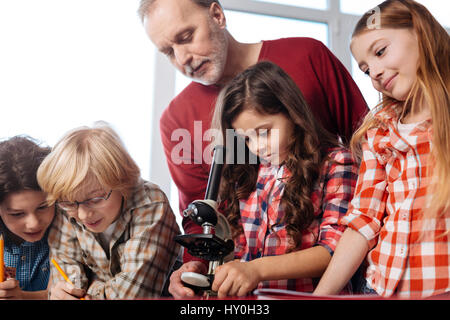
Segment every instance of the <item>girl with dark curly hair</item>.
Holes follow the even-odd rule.
[[[241,73],[224,88],[218,98],[213,119],[213,127],[220,131],[229,156],[224,167],[219,196],[223,204],[223,211],[231,225],[236,246],[235,260],[218,267],[212,289],[218,291],[219,297],[245,295],[254,289],[264,287],[312,292],[316,284],[329,262],[337,242],[343,231],[343,227],[338,225],[338,220],[346,211],[353,194],[358,168],[349,150],[343,147],[337,138],[322,127],[312,114],[300,91],[291,78],[278,66],[270,62],[260,62]],[[237,149],[244,144],[245,156]]]
[[[47,288],[50,274],[49,263],[49,247],[47,241],[48,230],[54,217],[55,209],[53,205],[47,205],[46,194],[41,189],[38,183],[36,174],[39,166],[43,160],[50,152],[50,148],[41,146],[32,138],[25,136],[16,136],[0,142],[0,233],[3,237],[5,246],[4,251],[4,263],[6,267],[6,274],[0,274],[0,299],[47,299]]]

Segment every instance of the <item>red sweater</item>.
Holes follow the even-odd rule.
[[[341,136],[345,141],[349,141],[354,131],[358,126],[367,112],[368,107],[357,86],[346,69],[327,47],[320,42],[310,38],[286,38],[278,40],[264,41],[261,50],[258,61],[267,60],[275,63],[291,76],[301,90],[313,113],[326,129]],[[169,169],[172,177],[179,190],[180,211],[182,212],[192,201],[204,198],[210,167],[203,159],[203,150],[210,145],[210,141],[202,139],[204,132],[209,129],[215,103],[221,87],[215,86],[206,86],[192,81],[179,95],[174,98],[164,112],[160,120],[161,136]],[[201,227],[197,226],[189,219],[184,218],[183,227],[186,233],[201,233]],[[185,260],[191,259],[185,255]]]

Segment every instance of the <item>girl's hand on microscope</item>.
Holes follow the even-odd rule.
[[[182,273],[187,272],[193,272],[203,274],[207,274],[207,268],[202,262],[198,261],[190,261],[185,263],[177,270],[173,272],[170,278],[169,291],[175,299],[183,299],[191,297],[191,298],[195,296],[195,294],[193,290],[189,288],[185,287],[181,280]]]
[[[242,262],[238,260],[231,261],[216,268],[215,273],[214,281],[212,286],[212,290],[217,292],[220,299],[229,296],[245,296],[254,289],[255,289],[261,280],[260,272],[257,267],[256,260],[249,262]]]

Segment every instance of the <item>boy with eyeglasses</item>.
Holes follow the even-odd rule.
[[[178,255],[180,247],[171,239],[180,233],[176,220],[165,195],[157,186],[141,179],[139,169],[126,150],[118,135],[108,125],[100,124],[92,128],[82,127],[69,132],[58,142],[38,170],[38,181],[42,189],[48,193],[47,202],[56,203],[57,211],[54,222],[49,234],[50,256],[55,259],[75,286],[68,284],[55,269],[50,270],[52,283],[49,295],[50,299],[118,299],[155,298],[161,295],[165,280]]]

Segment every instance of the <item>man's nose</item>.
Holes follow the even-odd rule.
[[[192,58],[192,56],[184,46],[178,46],[174,48],[174,53],[176,61],[180,66],[190,65]]]

